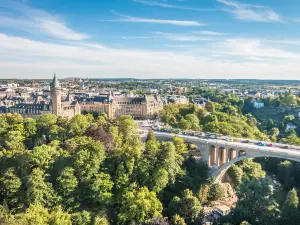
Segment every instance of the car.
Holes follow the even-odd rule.
[[[286,146],[281,146],[282,149],[288,149],[290,147]]]
[[[273,144],[271,143],[266,144],[267,147],[273,147]]]
[[[241,143],[250,143],[250,141],[248,140],[242,140]]]
[[[259,143],[258,146],[265,146],[267,145],[263,143]]]
[[[217,139],[219,138],[215,135],[210,135],[209,138],[212,139]]]
[[[230,142],[232,142],[232,139],[230,138],[226,138],[225,141]]]

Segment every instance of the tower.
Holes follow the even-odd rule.
[[[52,108],[52,114],[57,115],[55,116],[60,116],[62,115],[62,111],[61,94],[61,90],[59,82],[56,77],[56,75],[54,72],[54,77],[50,85],[51,96]]]

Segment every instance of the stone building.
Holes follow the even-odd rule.
[[[93,112],[100,114],[105,113],[110,118],[118,117],[122,115],[131,115],[137,118],[152,118],[158,115],[163,108],[163,101],[157,96],[142,96],[138,97],[134,96],[114,96],[110,92],[107,96],[96,96],[93,98],[86,101],[81,101],[81,108],[82,112],[94,113]]]
[[[51,83],[50,87],[50,92],[51,100],[40,100],[40,96],[35,97],[34,101],[30,102],[22,102],[18,101],[10,102],[2,100],[0,102],[0,113],[16,113],[20,114],[24,117],[36,117],[43,114],[49,114],[51,113],[60,116],[72,117],[77,114],[81,114],[80,104],[76,101],[71,99],[69,95],[63,101],[61,94],[61,88],[55,74],[54,73],[54,77]]]
[[[72,117],[77,114],[81,114],[81,108],[79,103],[73,99],[71,98],[69,94],[68,95],[64,101],[62,101],[61,90],[61,88],[58,80],[57,79],[55,73],[54,76],[50,86],[51,100],[51,104],[50,102],[51,108],[51,113],[56,115],[59,116],[68,117]]]

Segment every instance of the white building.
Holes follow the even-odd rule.
[[[295,129],[298,127],[292,123],[288,123],[286,126],[286,129]]]
[[[261,102],[254,100],[252,103],[254,108],[259,109],[264,107],[264,104],[265,103]]]

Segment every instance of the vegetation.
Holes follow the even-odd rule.
[[[172,221],[176,224],[196,224],[202,216],[200,189],[205,186],[211,186],[207,181],[207,165],[197,162],[192,158],[185,158],[187,148],[182,139],[176,137],[173,141],[160,143],[151,132],[145,144],[140,141],[137,128],[131,116],[122,116],[118,119],[108,120],[103,114],[96,118],[90,115],[78,115],[70,119],[58,117],[51,115],[43,115],[35,119],[23,119],[19,114],[0,115],[1,126],[0,175],[0,224],[73,224],[84,225],[93,224],[97,225],[114,224],[168,224]],[[205,192],[201,191],[206,202]]]
[[[256,119],[249,115],[245,116],[238,112],[238,108],[235,106],[233,106],[228,102],[223,105],[218,103],[209,102],[206,106],[206,109],[197,108],[197,106],[192,104],[188,106],[184,105],[172,104],[167,105],[162,112],[162,119],[172,127],[180,128],[184,130],[196,130],[215,133],[220,134],[237,137],[252,138],[252,139],[267,140],[268,136],[260,132],[256,125],[257,124]]]

